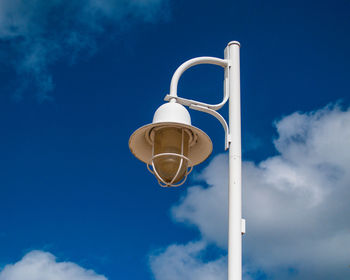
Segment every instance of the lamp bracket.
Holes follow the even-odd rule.
[[[225,149],[226,151],[229,147],[229,143],[231,142],[231,138],[229,132],[229,127],[224,117],[205,103],[199,102],[192,100],[179,97],[169,96],[171,95],[165,95],[167,96],[163,99],[166,101],[170,101],[171,99],[175,99],[177,103],[187,106],[191,109],[207,113],[213,116],[217,119],[219,120],[223,127],[225,132]]]
[[[231,141],[229,130],[229,126],[223,116],[216,111],[220,109],[225,105],[229,98],[229,77],[228,73],[231,67],[229,60],[212,57],[198,57],[189,60],[180,65],[175,72],[172,78],[170,88],[170,94],[167,94],[164,99],[165,101],[174,102],[174,101],[182,105],[187,106],[191,109],[207,113],[213,116],[220,121],[224,129],[225,133],[225,150],[227,150]],[[220,103],[216,104],[210,104],[180,97],[177,96],[177,86],[180,78],[183,73],[188,69],[194,66],[201,64],[211,64],[220,66],[225,69],[224,88],[224,94],[223,99]]]
[[[229,144],[231,141],[229,132],[229,128],[227,123],[223,116],[216,111],[207,107],[202,106],[198,105],[192,105],[188,108],[199,111],[207,113],[213,116],[217,119],[219,120],[223,127],[225,132],[225,149],[226,151],[229,147]]]

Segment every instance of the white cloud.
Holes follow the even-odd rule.
[[[223,249],[227,243],[227,206],[227,182],[227,164],[225,164],[226,159],[226,155],[219,155],[212,160],[210,164],[199,177],[206,181],[206,182],[213,187],[205,188],[198,186],[190,187],[187,192],[186,196],[182,199],[180,203],[172,208],[172,215],[175,221],[182,222],[195,225],[198,228],[204,239],[210,242],[214,242]]]
[[[279,154],[259,163],[243,162],[244,206],[243,212],[247,222],[247,233],[244,237],[244,262],[247,275],[255,273],[260,270],[277,279],[331,279],[344,280],[350,278],[350,203],[350,109],[341,110],[339,106],[329,106],[323,109],[309,113],[298,112],[283,118],[275,123],[279,137],[273,141]],[[210,186],[206,188],[197,186],[189,188],[181,201],[172,210],[175,221],[187,223],[198,228],[204,241],[211,242],[222,248],[227,247],[227,226],[226,222],[227,196],[227,155],[219,155],[213,159],[200,176]],[[177,260],[167,263],[171,268],[171,263]],[[161,277],[156,280],[165,280]]]
[[[186,280],[223,280],[227,278],[227,273],[225,269],[227,264],[226,258],[222,257],[213,261],[203,261],[201,258],[201,254],[207,245],[203,242],[200,241],[196,242],[191,242],[185,245],[171,245],[167,249],[160,253],[155,253],[151,258],[151,268],[154,273],[155,280],[179,280],[177,279]]]
[[[101,275],[96,274],[93,270],[87,270],[72,262],[57,262],[55,256],[49,253],[41,251],[32,251],[24,256],[21,260],[16,263],[6,265],[0,272],[0,280],[75,280],[107,280],[107,278]]]
[[[19,76],[21,80],[25,79],[26,83],[21,82],[16,94],[19,99],[29,83],[34,83],[37,87],[39,100],[45,100],[54,87],[52,76],[49,71],[49,67],[60,58],[64,57],[73,62],[79,53],[91,54],[96,50],[97,36],[104,32],[106,26],[114,26],[115,33],[123,27],[130,25],[136,21],[152,21],[160,17],[168,0],[137,0],[133,1],[123,0],[34,0],[30,1],[22,0],[0,0],[0,40],[2,44],[4,55]],[[108,38],[113,38],[116,34],[109,34]]]

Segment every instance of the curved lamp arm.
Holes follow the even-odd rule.
[[[201,111],[212,115],[219,120],[223,127],[225,131],[225,150],[227,150],[229,146],[230,140],[229,127],[225,119],[216,111],[223,107],[229,98],[228,81],[229,60],[212,57],[198,57],[189,60],[180,65],[177,69],[173,75],[171,82],[170,89],[170,94],[166,95],[164,99],[165,101],[176,102],[183,105],[195,110]],[[188,69],[199,64],[208,64],[217,65],[225,68],[224,93],[223,99],[220,103],[216,104],[209,104],[201,102],[180,97],[178,97],[177,92],[177,88],[179,80],[182,74]]]

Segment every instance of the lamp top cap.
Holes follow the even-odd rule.
[[[163,123],[161,122],[167,123],[171,122],[175,123],[179,123],[187,125],[191,125],[191,118],[189,113],[187,109],[182,105],[178,103],[173,102],[169,102],[162,105],[157,109],[154,115],[153,120],[153,124],[158,123]]]
[[[239,46],[240,47],[241,46],[240,42],[236,41],[230,41],[228,44],[228,46],[233,45],[234,45],[234,44]]]

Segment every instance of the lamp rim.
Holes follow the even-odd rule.
[[[191,162],[191,166],[195,166],[204,161],[209,157],[212,151],[212,143],[210,137],[203,131],[195,126],[182,123],[174,122],[158,122],[145,125],[136,130],[129,138],[129,148],[133,155],[141,161],[147,164],[151,164],[152,154],[152,146],[146,138],[147,136],[153,128],[171,126],[175,127],[189,129],[196,139],[196,142],[192,145],[188,156]]]

